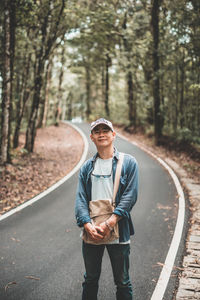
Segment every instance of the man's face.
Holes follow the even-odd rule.
[[[97,148],[102,147],[107,147],[111,145],[115,137],[116,133],[112,131],[109,127],[103,124],[101,124],[97,126],[92,130],[92,132],[90,136],[91,140],[93,141]]]

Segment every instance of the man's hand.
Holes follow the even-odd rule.
[[[105,222],[101,223],[99,226],[95,226],[96,230],[102,235],[103,235],[104,238],[109,236],[111,231],[107,226]]]
[[[95,227],[99,233],[100,232],[104,237],[108,237],[110,233],[116,224],[121,218],[120,216],[113,214],[112,214],[110,218],[105,222],[101,223],[97,228],[97,226]],[[100,230],[99,228],[100,226]]]
[[[103,234],[101,233],[102,231],[100,227],[99,226],[95,226],[95,227],[90,223],[85,223],[84,226],[84,228],[91,238],[92,240],[96,241],[100,240],[104,238]]]

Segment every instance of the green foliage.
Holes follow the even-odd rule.
[[[176,137],[177,140],[183,142],[198,144],[200,145],[200,138],[197,133],[192,132],[189,128],[184,127],[184,128],[178,130],[175,137]]]

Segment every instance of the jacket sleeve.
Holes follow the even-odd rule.
[[[121,192],[119,196],[119,202],[114,211],[114,214],[118,215],[122,217],[129,217],[129,214],[132,208],[135,204],[137,200],[138,190],[138,165],[136,161],[133,157],[130,157],[129,160],[128,166],[123,177],[123,178],[120,179],[121,191]]]
[[[75,213],[77,224],[80,228],[81,227],[86,223],[91,222],[90,216],[89,216],[88,197],[86,190],[85,182],[84,177],[82,173],[82,170],[80,170],[78,182],[78,186],[76,195],[75,212]]]

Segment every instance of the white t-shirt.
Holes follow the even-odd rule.
[[[113,185],[112,158],[108,159],[102,159],[98,157],[96,160],[95,164],[94,169],[91,176],[92,184],[92,188],[91,199],[92,201],[97,200],[105,200],[110,199],[108,200],[112,201],[113,193]],[[118,244],[120,239],[116,239],[116,240],[109,243],[110,244]],[[125,244],[130,243],[130,239],[129,241],[119,244]]]
[[[113,189],[113,185],[112,166],[112,158],[108,159],[105,159],[97,158],[94,169],[91,176],[92,184],[92,192],[91,199],[94,200],[100,200],[98,199],[104,200],[108,199],[112,201]],[[105,175],[105,177],[103,176],[99,177],[99,175]]]

